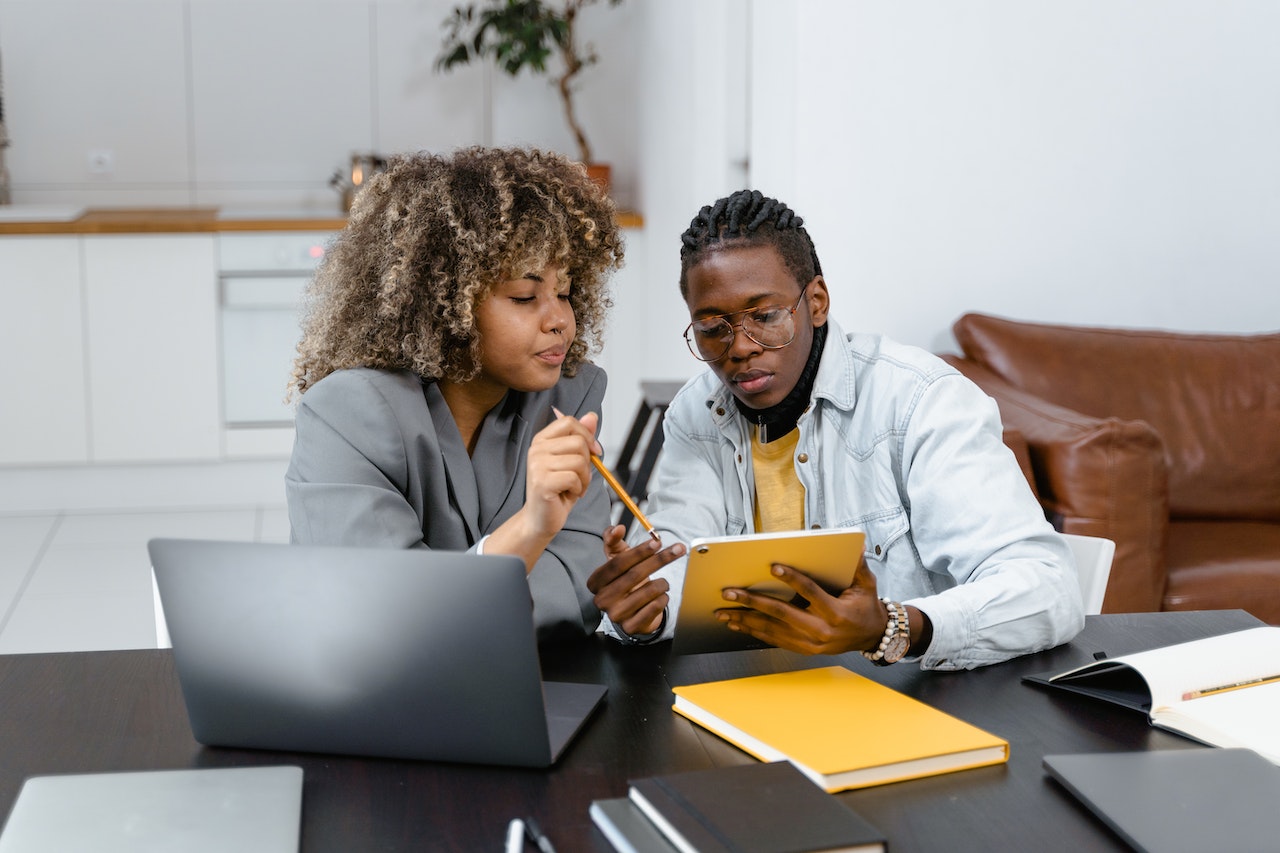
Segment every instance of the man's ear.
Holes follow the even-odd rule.
[[[812,319],[812,325],[816,328],[826,323],[830,303],[828,291],[823,276],[817,275],[809,283],[805,292],[805,297],[808,303]]]

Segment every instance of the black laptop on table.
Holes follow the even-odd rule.
[[[551,766],[604,697],[603,685],[542,682],[524,562],[515,557],[435,551],[331,547],[154,538],[147,544],[193,734],[205,745],[533,767]]]

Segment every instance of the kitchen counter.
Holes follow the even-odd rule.
[[[82,210],[69,210],[66,216],[53,216],[44,208],[32,205],[30,217],[23,217],[23,206],[17,205],[6,210],[6,216],[0,218],[0,235],[99,234],[135,234],[292,231],[338,231],[346,226],[345,216],[314,211],[277,214],[269,212],[222,212],[218,207],[169,207],[89,208]],[[643,226],[642,217],[634,212],[618,211],[619,226],[634,228]]]

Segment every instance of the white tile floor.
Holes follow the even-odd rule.
[[[193,466],[158,466],[0,471],[0,654],[99,650],[155,647],[156,643],[147,541],[157,536],[252,541],[288,542],[289,530],[283,495],[284,460]]]

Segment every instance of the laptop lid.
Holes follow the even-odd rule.
[[[1186,853],[1277,850],[1280,843],[1280,768],[1250,749],[1193,747],[1188,749],[1048,755],[1041,760],[1045,771],[1136,850],[1152,853]]]
[[[603,685],[546,684],[541,681],[530,594],[523,562],[516,557],[436,551],[331,547],[154,538],[148,545],[193,735],[207,745],[538,767],[551,765],[605,694]]]
[[[299,848],[303,771],[295,766],[225,768],[33,776],[25,781],[0,837],[0,853],[46,853],[50,851],[95,851],[99,853],[137,853],[141,851],[178,851],[185,853],[297,853]]]

